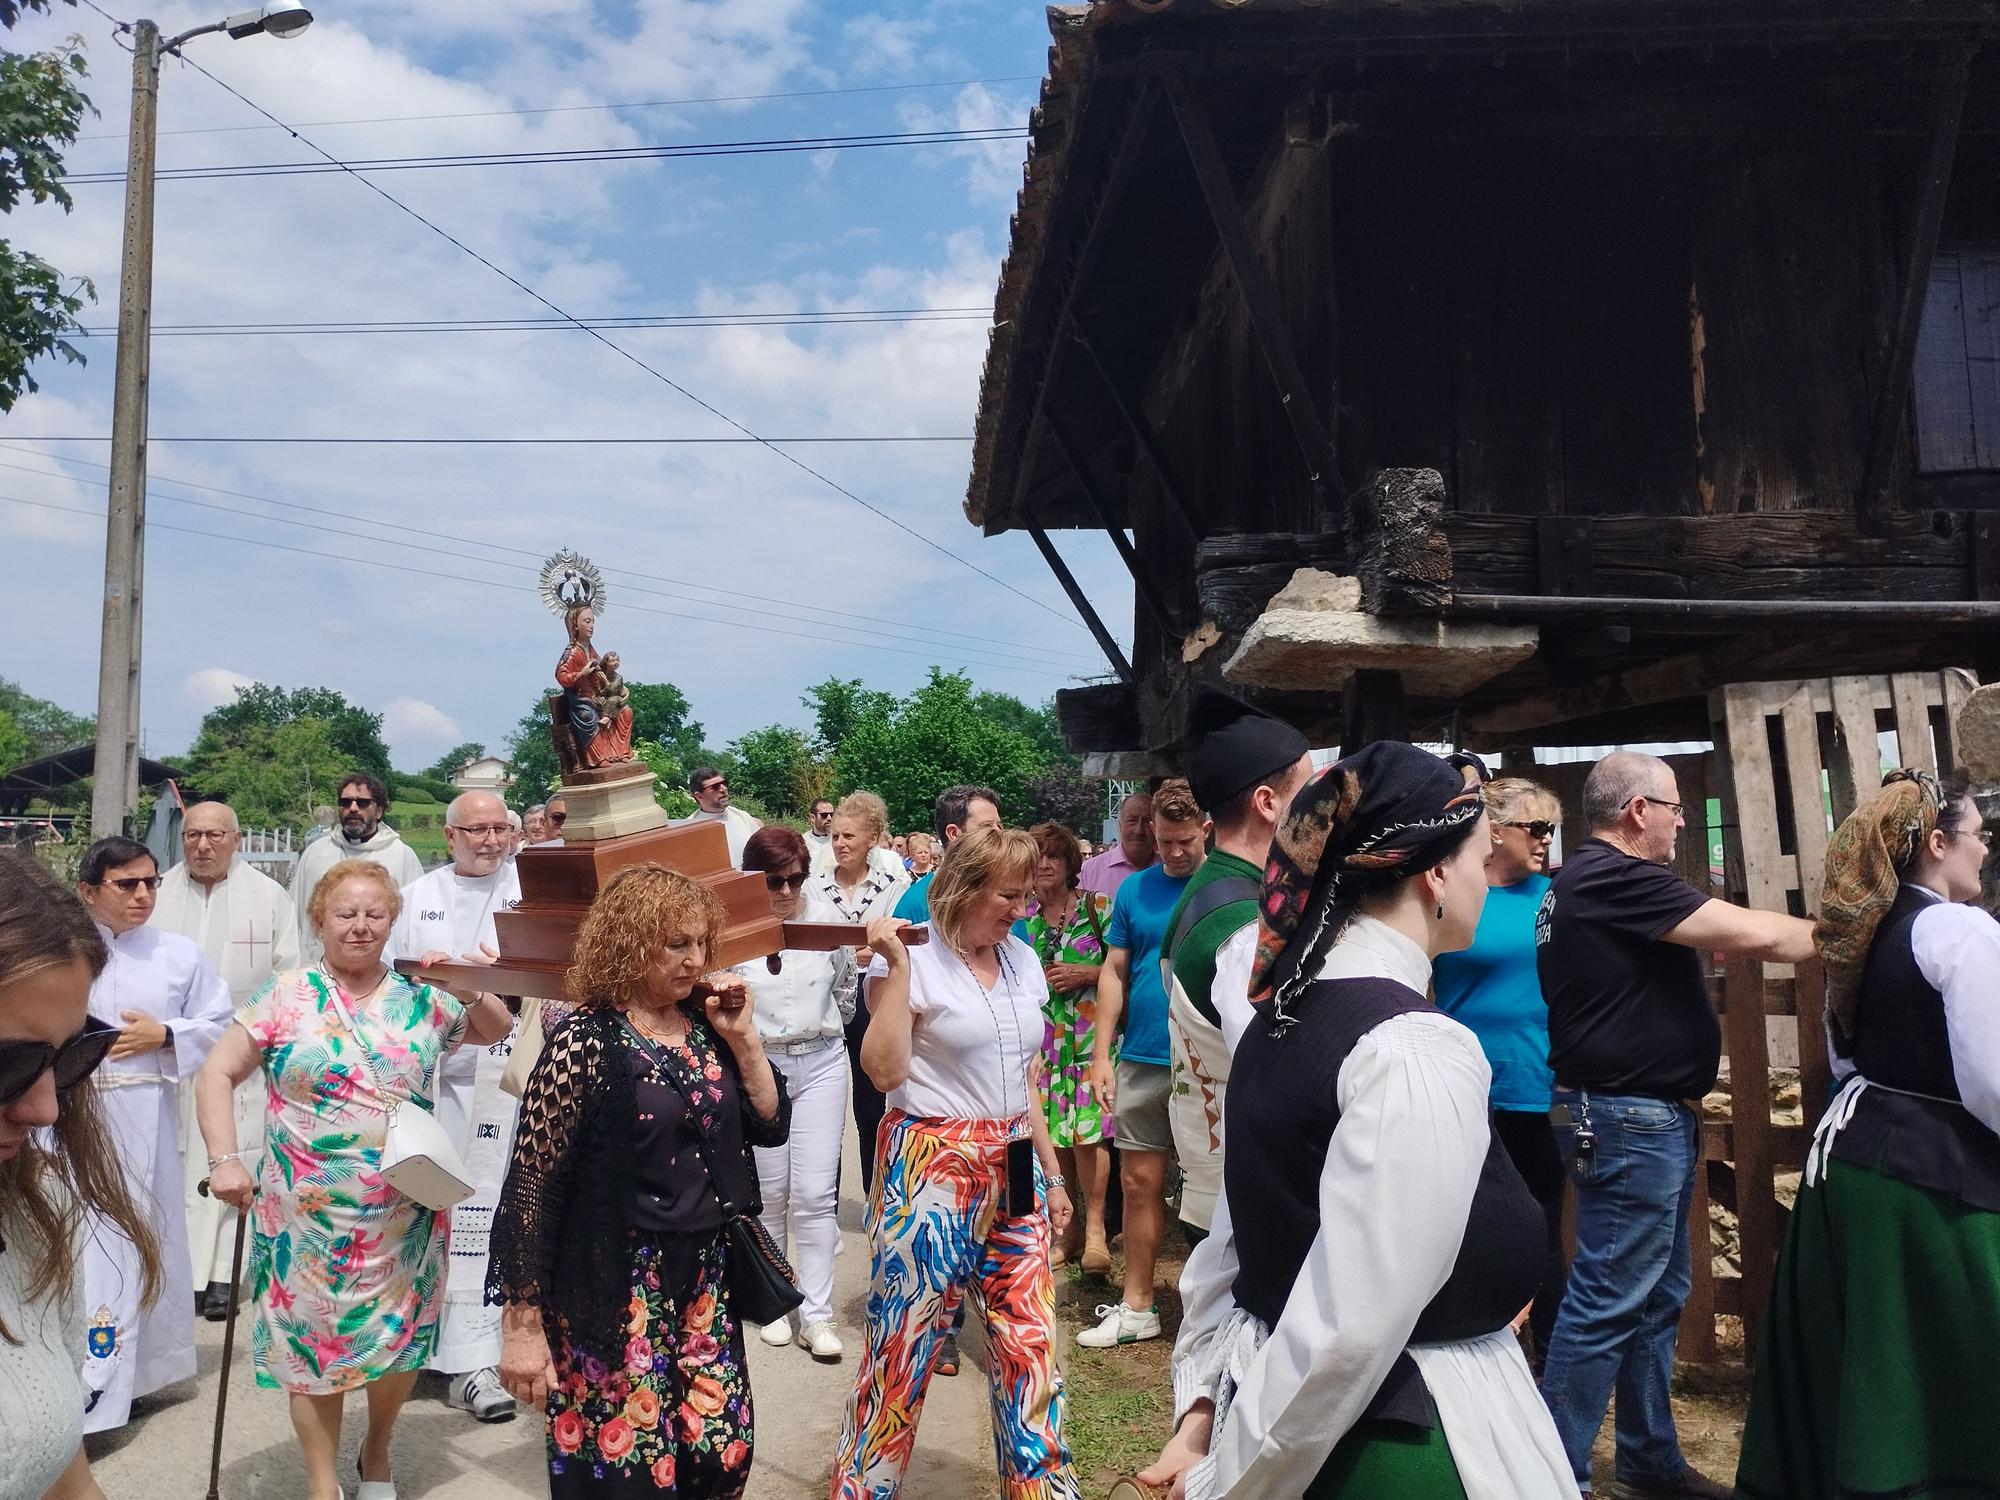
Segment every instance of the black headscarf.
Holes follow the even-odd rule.
[[[1403,741],[1377,741],[1329,767],[1298,792],[1274,838],[1261,893],[1259,938],[1250,989],[1253,1000],[1272,999],[1280,1032],[1292,1021],[1287,1008],[1317,969],[1317,960],[1338,936],[1361,895],[1440,864],[1463,842],[1468,826],[1481,815],[1486,767],[1475,755],[1457,754],[1445,759]]]

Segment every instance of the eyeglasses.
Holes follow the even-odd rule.
[[[156,874],[145,877],[133,877],[110,879],[97,883],[99,888],[110,887],[130,896],[142,887],[149,891],[156,890],[161,883],[161,877]]]
[[[1559,825],[1554,822],[1546,820],[1523,821],[1503,821],[1499,826],[1525,830],[1529,833],[1531,841],[1538,841],[1552,837]]]
[[[199,845],[212,842],[220,844],[237,835],[233,830],[184,830],[182,836],[184,843]]]
[[[1628,806],[1633,802],[1643,801],[1669,810],[1674,816],[1679,817],[1683,816],[1685,806],[1679,802],[1670,801],[1642,794],[1630,798],[1624,806]]]
[[[766,874],[763,879],[767,890],[774,892],[782,889],[796,892],[801,889],[809,877],[803,873],[788,875]]]
[[[1959,829],[1951,830],[1949,836],[1954,838],[1962,836],[1974,838],[1982,845],[1991,848],[1993,841],[1994,835],[1992,830],[1983,827],[1975,830],[1969,829]]]
[[[700,789],[705,794],[728,790],[728,782],[722,779],[718,779],[708,783]]]
[[[448,825],[452,830],[464,835],[477,838],[503,836],[513,832],[510,824],[492,824],[490,825]]]
[[[365,809],[376,806],[376,799],[369,797],[350,797],[342,796],[337,799],[339,806],[344,809],[349,808]]]
[[[566,822],[566,812],[547,812],[544,816],[550,824],[559,827]]]
[[[59,1093],[69,1092],[84,1082],[103,1061],[120,1033],[118,1028],[94,1017],[86,1019],[83,1029],[59,1047],[45,1043],[17,1041],[0,1043],[0,1107],[10,1105],[26,1094],[44,1074],[53,1069],[55,1086]]]

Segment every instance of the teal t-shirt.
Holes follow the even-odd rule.
[[[1438,955],[1434,965],[1436,1005],[1476,1033],[1492,1070],[1490,1101],[1495,1109],[1544,1113],[1551,1107],[1553,1076],[1549,1062],[1548,1013],[1537,971],[1534,919],[1552,882],[1537,874],[1510,886],[1490,888],[1472,946],[1461,952]]]
[[[930,919],[930,909],[928,897],[928,887],[933,877],[932,873],[927,873],[912,883],[899,899],[892,913],[894,918],[913,923],[927,923]]]
[[[1117,891],[1106,935],[1107,946],[1127,949],[1130,960],[1120,1053],[1121,1060],[1165,1066],[1171,1063],[1168,1023],[1169,1002],[1160,971],[1161,948],[1173,913],[1191,877],[1173,878],[1156,864],[1125,879]]]

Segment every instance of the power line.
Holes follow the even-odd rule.
[[[322,561],[342,561],[366,568],[392,571],[503,590],[540,595],[536,585],[521,584],[419,568],[375,558],[357,558],[316,549],[252,539],[236,535],[148,521],[149,529],[303,555]],[[821,633],[809,633],[628,603],[620,606],[629,611],[753,631],[815,642],[914,656],[937,666],[936,654],[868,641],[839,640]],[[0,501],[101,520],[105,512],[0,494]],[[968,658],[968,664],[1028,674],[1031,668]]]
[[[330,156],[323,162],[282,162],[155,169],[156,182],[321,175],[360,170],[377,172],[590,163],[612,164],[651,161],[974,144],[1027,140],[1025,127],[1006,126],[719,142],[707,142],[628,147],[443,154],[348,160]],[[98,185],[124,182],[126,174],[122,169],[65,174],[67,185]]]
[[[783,328],[968,321],[991,322],[990,308],[960,307],[689,314],[646,314],[612,315],[576,319],[484,317],[386,320],[268,321],[236,323],[202,322],[151,325],[152,336],[240,336],[342,334],[577,331],[577,322],[595,328],[634,329]],[[115,336],[116,325],[98,325],[80,329],[82,336]]]
[[[776,444],[914,444],[971,442],[970,436],[915,435],[762,437],[754,434],[732,437],[667,436],[494,437],[261,435],[160,435],[147,435],[147,444],[174,443],[287,445],[562,446],[765,446],[777,451]],[[109,435],[22,436],[21,442],[66,443],[108,443]],[[889,517],[897,526],[910,529]]]
[[[393,522],[371,515],[329,508],[148,473],[148,484],[165,484],[346,521],[380,530],[399,531],[430,540],[506,553],[529,559],[539,568],[543,555],[530,549]],[[875,624],[906,625],[891,618],[800,603],[794,600],[756,594],[669,576],[612,567],[605,570],[614,577],[700,589],[712,593],[728,593],[748,601]],[[922,634],[904,637],[920,641],[928,637],[956,637],[994,655],[1016,655],[991,647],[992,636],[960,632],[929,626]],[[0,449],[106,472],[109,465],[44,452],[11,443],[0,443]],[[0,461],[0,469],[75,482],[70,475]],[[230,514],[246,515],[278,524],[308,525],[231,509]],[[162,498],[186,504],[201,503],[168,494]],[[695,599],[688,602],[732,608],[717,601]],[[950,649],[965,649],[948,641]],[[335,531],[316,526],[309,529]]]
[[[307,121],[298,122],[301,129],[551,115],[558,114],[686,107],[995,85],[1037,81],[1039,75],[1010,75],[992,78],[948,80],[909,83],[611,103]],[[267,125],[190,127],[159,131],[161,136],[260,132],[287,127]],[[121,131],[78,136],[79,141],[126,139]]]

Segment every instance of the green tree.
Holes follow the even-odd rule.
[[[633,716],[633,739],[652,741],[664,747],[686,766],[701,756],[704,729],[701,723],[691,718],[691,706],[682,691],[670,683],[636,683],[628,687]]]
[[[1000,797],[1003,819],[1018,826],[1033,812],[1026,784],[1043,769],[1044,757],[1027,735],[985,717],[976,706],[969,679],[933,668],[927,683],[885,715],[865,715],[849,731],[836,757],[840,786],[869,788],[882,796],[890,808],[892,825],[900,829],[929,827],[936,793],[950,785],[964,783],[988,784]]]
[[[808,689],[801,702],[814,712],[814,748],[821,757],[835,757],[846,740],[862,723],[886,720],[898,706],[894,694],[865,687],[862,680],[831,678]]]
[[[448,782],[459,769],[467,763],[484,757],[486,753],[484,744],[479,742],[465,742],[447,752],[421,773],[425,778]]]
[[[972,699],[975,712],[1002,726],[1016,731],[1031,741],[1049,762],[1080,766],[1080,760],[1069,752],[1062,739],[1053,699],[1048,700],[1038,709],[1030,708],[1013,695],[981,690]]]
[[[727,748],[737,763],[735,776],[741,787],[732,785],[732,795],[741,790],[762,806],[766,817],[802,822],[813,800],[827,794],[834,781],[834,767],[814,755],[813,745],[806,734],[798,729],[774,724],[740,737]]]
[[[1094,839],[1099,835],[1104,816],[1105,796],[1103,781],[1084,777],[1079,766],[1065,761],[1048,763],[1039,775],[1030,778],[1026,786],[1033,821],[1055,821],[1082,835]]]
[[[52,702],[27,693],[15,683],[0,677],[0,712],[6,713],[29,740],[29,752],[23,759],[34,759],[93,742],[95,734],[94,718],[70,713]]]
[[[336,740],[331,722],[309,716],[280,723],[258,720],[242,725],[226,736],[204,734],[187,758],[187,789],[227,800],[246,827],[296,826],[309,821],[314,808],[332,804],[340,778],[354,769],[351,756]]]
[[[673,818],[682,818],[692,815],[696,808],[695,800],[685,789],[686,772],[678,758],[668,749],[656,742],[641,740],[634,743],[634,753],[656,775],[655,798],[659,805]]]
[[[235,700],[210,712],[203,720],[192,755],[237,742],[258,725],[275,729],[291,723],[312,720],[326,724],[330,741],[348,760],[348,769],[366,771],[386,781],[392,775],[388,750],[381,736],[382,717],[350,703],[338,691],[321,687],[290,690],[260,682],[238,689]]]
[[[23,199],[39,204],[54,201],[67,213],[74,206],[64,180],[63,149],[73,144],[90,102],[79,86],[87,73],[81,37],[72,37],[61,47],[32,55],[0,50],[0,213],[10,214]],[[96,293],[87,278],[68,278],[36,254],[0,237],[0,413],[11,410],[22,393],[39,389],[29,366],[54,353],[73,363],[84,363],[84,356],[71,337],[82,330],[77,316]],[[50,0],[0,0],[0,26],[12,29],[24,7],[46,13]]]
[[[32,745],[28,735],[5,709],[0,709],[0,773],[33,759]]]

